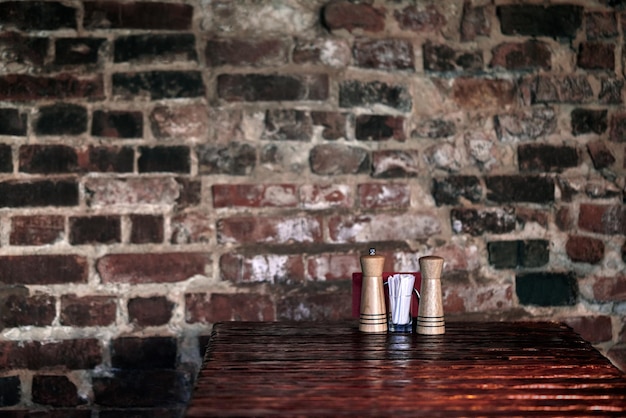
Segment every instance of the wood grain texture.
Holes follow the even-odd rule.
[[[447,332],[442,335],[396,334],[367,334],[358,331],[357,321],[331,322],[232,322],[216,324],[206,354],[204,365],[198,377],[193,397],[186,412],[187,417],[261,416],[265,417],[322,416],[416,416],[439,417],[479,416],[536,417],[626,416],[626,377],[595,349],[565,325],[546,322],[505,323],[451,322],[447,324]]]
[[[436,256],[427,256],[419,258],[420,270],[422,275],[421,294],[416,325],[416,331],[418,334],[437,335],[445,333],[445,322],[443,306],[441,282],[441,276],[443,268],[444,259]]]
[[[363,275],[360,305],[360,311],[359,330],[363,332],[372,333],[384,333],[388,332],[387,311],[385,300],[385,294],[382,281],[383,269],[385,258],[379,255],[368,255],[360,258]]]

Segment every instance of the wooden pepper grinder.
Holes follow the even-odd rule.
[[[360,257],[361,266],[363,274],[361,296],[359,330],[363,332],[372,333],[386,333],[388,329],[387,316],[382,277],[385,258],[375,254],[375,248],[370,248],[369,255]]]
[[[420,257],[419,262],[421,274],[421,288],[417,319],[416,324],[416,330],[417,334],[437,335],[445,333],[445,324],[443,308],[441,284],[441,275],[444,261],[443,258],[435,256]]]

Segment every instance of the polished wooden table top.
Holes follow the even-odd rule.
[[[382,416],[471,417],[488,416],[521,417],[558,416],[626,416],[626,376],[591,346],[565,325],[548,322],[500,323],[462,322],[447,323],[445,335],[427,336],[412,334],[365,334],[359,332],[357,321],[331,323],[287,322],[228,322],[215,325],[193,396],[186,413],[186,417],[231,416]]]

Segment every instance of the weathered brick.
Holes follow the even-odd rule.
[[[29,173],[46,174],[69,173],[77,171],[78,157],[74,148],[63,145],[24,145],[19,148],[19,171]]]
[[[163,172],[170,172],[188,174],[191,168],[191,159],[189,146],[159,146],[151,147],[143,146],[139,147],[138,170],[140,173]]]
[[[485,233],[500,234],[511,232],[515,230],[516,224],[516,217],[513,209],[509,208],[493,208],[486,209],[464,208],[455,208],[450,211],[452,230],[456,233],[466,233],[475,236],[479,236]]]
[[[568,75],[562,76],[538,75],[523,80],[521,88],[524,93],[526,102],[531,104],[554,103],[569,103],[578,104],[591,102],[594,98],[593,90],[586,75]]]
[[[125,99],[131,99],[138,96],[147,96],[152,100],[201,97],[206,92],[200,71],[148,71],[146,72],[122,73],[116,73],[112,75],[112,90],[114,95],[119,96]]]
[[[587,145],[587,149],[592,159],[593,163],[595,169],[600,170],[609,167],[614,163],[615,163],[616,159],[611,150],[603,140],[596,140],[598,141],[589,142]]]
[[[103,38],[61,38],[55,40],[55,53],[54,64],[59,65],[81,65],[98,64],[100,48],[104,45],[106,40]]]
[[[356,66],[370,69],[393,70],[405,70],[414,71],[414,58],[413,47],[410,41],[402,39],[358,39],[354,42],[353,51],[354,62]]]
[[[417,213],[401,213],[395,214],[377,213],[369,215],[340,215],[332,216],[328,221],[329,238],[333,243],[345,243],[379,241],[400,241],[427,238],[441,232],[441,224],[439,218],[431,212],[419,212]]]
[[[102,326],[108,326],[114,324],[116,319],[116,298],[111,296],[100,296],[96,295],[88,296],[79,296],[71,294],[61,296],[61,301],[60,324],[67,326],[81,327]]]
[[[429,166],[451,172],[456,172],[460,170],[463,159],[463,156],[457,146],[447,142],[440,142],[430,146],[424,150],[424,157]]]
[[[230,102],[245,101],[290,101],[313,100],[326,100],[329,96],[329,79],[327,74],[295,75],[238,74],[222,74],[217,77],[217,93],[220,98]]]
[[[503,5],[497,7],[497,13],[500,23],[502,33],[506,35],[543,36],[555,38],[566,38],[573,39],[576,35],[582,24],[582,17],[583,7],[571,5],[552,5],[548,6],[524,4],[526,5]]]
[[[191,29],[193,14],[193,5],[158,2],[148,2],[128,3],[112,0],[104,1],[89,1],[84,4],[84,10],[83,27],[90,29],[111,29],[184,30]]]
[[[91,418],[91,410],[74,407],[56,407],[54,408],[47,408],[45,414],[47,418]],[[27,409],[20,408],[22,409],[13,409],[4,414],[9,418],[20,418],[37,416],[39,413],[37,409],[33,410],[33,408]]]
[[[84,339],[77,339],[54,341],[0,341],[0,360],[5,367],[12,369],[21,369],[38,370],[43,368],[62,367],[73,370],[79,370],[92,369],[102,362],[102,357],[100,341],[96,339],[88,338]]]
[[[189,372],[164,369],[146,370],[116,370],[109,374],[100,376],[94,376],[92,380],[94,403],[102,407],[120,407],[121,411],[117,416],[128,415],[129,408],[136,407],[153,408],[162,406],[185,405],[189,400],[189,395],[193,389],[191,381],[192,377]],[[153,411],[149,416],[155,416]]]
[[[623,371],[626,370],[626,344],[616,344],[611,347],[608,351],[607,356],[614,365]]]
[[[188,105],[184,106],[156,106],[149,115],[150,125],[154,136],[158,138],[182,138],[188,140],[200,140],[206,137],[209,125],[209,119],[206,107],[201,105]]]
[[[25,136],[27,132],[27,115],[17,109],[11,108],[0,108],[0,135]],[[6,163],[2,166],[5,167]]]
[[[0,182],[0,207],[32,207],[55,206],[74,206],[78,204],[79,196],[77,183],[72,180],[64,180],[52,181],[48,180],[34,181],[22,181],[17,180]]]
[[[403,111],[410,111],[412,104],[411,97],[407,87],[402,85],[391,85],[380,81],[364,82],[357,80],[348,80],[340,83],[339,90],[339,105],[346,108],[357,107],[369,107],[377,105],[381,105]]]
[[[452,99],[460,106],[464,108],[471,109],[496,108],[501,109],[514,103],[516,86],[509,80],[495,79],[463,78],[462,77],[454,80],[451,93]]]
[[[318,38],[316,39],[301,39],[296,41],[296,44],[292,52],[292,61],[296,64],[305,64],[324,65],[336,68],[345,68],[350,64],[352,57],[352,53],[348,41],[344,39],[328,38]]]
[[[5,32],[0,35],[0,50],[4,52],[3,61],[4,68],[10,68],[15,72],[39,67],[43,67],[48,54],[49,39],[45,37],[29,36],[14,32]]]
[[[302,282],[304,277],[304,269],[302,256],[298,255],[268,254],[248,255],[242,254],[228,253],[220,256],[220,268],[221,278],[235,283],[263,282],[276,283],[285,283]]]
[[[612,340],[612,330],[611,317],[606,315],[602,315],[598,316],[576,316],[563,318],[564,322],[571,327],[584,339],[592,344],[596,344]]]
[[[613,44],[601,42],[584,42],[580,44],[577,59],[577,67],[590,70],[615,70],[615,45]]]
[[[11,218],[11,230],[9,239],[10,245],[39,245],[52,244],[62,239],[64,235],[65,227],[65,222],[63,216],[47,215],[36,215],[32,216],[16,216]]]
[[[22,1],[19,0],[0,3],[0,26],[7,27],[11,27],[25,31],[71,29],[77,29],[77,8],[65,5],[60,2],[28,1]]]
[[[577,108],[572,110],[571,115],[571,123],[573,135],[578,135],[590,133],[602,134],[607,128],[607,109],[602,109],[598,110],[592,109]]]
[[[204,275],[211,258],[206,254],[197,252],[179,253],[160,253],[153,252],[142,254],[108,254],[96,260],[96,269],[103,283],[127,283],[131,284],[154,283],[171,283],[185,280],[195,275]]]
[[[575,220],[569,207],[564,206],[558,208],[555,217],[555,223],[561,231],[567,231],[573,228],[575,224]]]
[[[507,142],[512,142],[536,139],[550,134],[555,131],[557,121],[554,109],[550,108],[535,108],[528,110],[524,110],[505,114],[501,114],[494,116],[494,122],[496,133],[500,141]]]
[[[151,178],[147,177],[139,178],[125,178],[117,179],[90,177],[85,180],[84,185],[87,196],[87,204],[91,207],[107,207],[111,205],[135,205],[139,204],[158,205],[173,205],[179,197],[181,187],[177,181],[171,178]]]
[[[537,273],[521,273],[516,275],[515,285],[517,296],[521,305],[552,306],[571,306],[576,304],[578,289],[576,280],[572,273],[535,272]]]
[[[419,7],[415,5],[409,5],[400,10],[394,11],[394,18],[398,23],[399,27],[404,30],[409,30],[415,32],[437,33],[446,23],[446,17],[441,13],[432,5],[428,5],[424,7]]]
[[[171,227],[172,233],[171,238],[171,242],[175,244],[204,243],[208,243],[214,236],[214,229],[211,216],[202,212],[187,212],[180,213],[172,217],[171,222]]]
[[[626,112],[616,112],[612,114],[609,125],[609,140],[615,142],[621,143],[626,142]]]
[[[461,20],[461,40],[465,42],[473,41],[479,36],[489,36],[491,32],[491,26],[487,7],[483,6],[477,7],[473,7],[470,2],[464,2],[463,8],[463,12]]]
[[[616,274],[618,275],[602,276],[588,276],[581,280],[580,283],[581,294],[588,299],[600,302],[622,302],[626,300],[626,275],[622,274]]]
[[[311,114],[311,118],[313,125],[322,126],[323,128],[321,135],[323,139],[333,140],[347,137],[346,136],[346,129],[347,117],[345,113],[333,112],[313,111]]]
[[[33,376],[31,388],[32,398],[35,403],[57,407],[64,407],[77,406],[88,401],[82,398],[78,395],[78,389],[74,383],[65,375],[46,375],[38,374]]]
[[[292,184],[263,184],[259,185],[253,184],[217,184],[212,186],[213,206],[217,208],[232,207],[295,207],[298,203],[298,198],[296,186]]]
[[[561,172],[568,168],[577,167],[581,163],[580,153],[576,147],[564,145],[536,144],[522,144],[518,146],[518,164],[521,172]]]
[[[108,244],[121,242],[121,220],[119,216],[82,216],[78,217],[69,217],[69,240],[72,245],[99,244]]]
[[[372,152],[372,176],[376,178],[391,178],[416,177],[419,173],[419,154],[417,150],[381,150]]]
[[[601,78],[601,82],[600,91],[598,95],[598,102],[602,104],[623,104],[622,96],[622,92],[624,85],[624,80],[612,78]]]
[[[593,11],[584,13],[584,18],[587,40],[593,40],[614,38],[619,35],[617,24],[616,13],[609,11]]]
[[[586,231],[609,235],[626,234],[626,205],[611,205],[589,204],[584,203],[580,205],[578,223],[578,227]]]
[[[0,407],[5,407],[17,405],[20,401],[21,393],[21,384],[20,377],[16,375],[10,376],[4,376],[0,377],[0,392],[2,395],[0,398]]]
[[[427,138],[434,139],[450,137],[456,134],[456,126],[454,122],[441,119],[427,119],[419,122],[411,132],[411,138]]]
[[[475,203],[481,201],[483,189],[477,176],[464,176],[458,175],[456,176],[450,176],[442,178],[434,178],[432,181],[432,194],[436,202],[437,206],[446,205],[456,205],[466,200]]]
[[[348,207],[352,206],[352,195],[350,186],[342,184],[305,184],[300,187],[299,192],[299,197],[302,206],[306,209],[325,209],[341,207]]]
[[[197,61],[197,55],[195,47],[195,36],[192,34],[149,34],[147,35],[136,35],[122,36],[115,39],[113,49],[113,61],[117,63],[123,62],[136,63],[149,63]]]
[[[6,284],[41,285],[71,283],[86,283],[88,278],[88,265],[87,261],[83,256],[71,255],[33,255],[11,256],[0,256],[0,282]]]
[[[164,296],[155,296],[151,297],[138,297],[129,299],[127,307],[129,318],[129,322],[134,323],[141,327],[165,325],[169,322],[172,316],[172,310],[175,304]]]
[[[350,32],[357,30],[361,30],[369,32],[381,32],[385,26],[385,9],[381,8],[377,8],[365,3],[353,3],[349,1],[339,1],[330,3],[324,7],[322,12],[323,22],[330,30],[337,30],[344,29]]]
[[[530,40],[522,43],[501,43],[492,50],[492,59],[490,65],[492,67],[505,69],[515,71],[523,71],[540,69],[547,70],[551,70],[551,52],[549,46],[544,42],[534,40]]]
[[[404,141],[406,138],[404,131],[404,117],[398,116],[376,115],[360,115],[356,117],[355,135],[357,140],[386,140],[393,139],[399,141]]]
[[[202,184],[199,179],[181,178],[177,178],[176,181],[179,186],[179,195],[176,201],[177,208],[182,209],[193,206],[197,206],[201,203],[202,193]]]
[[[361,270],[360,257],[358,254],[337,254],[332,253],[328,254],[317,254],[306,257],[306,275],[309,280],[341,280],[350,279],[353,273]]]
[[[131,227],[130,242],[134,244],[155,243],[162,243],[164,238],[164,220],[162,215],[152,215],[130,214]]]
[[[370,167],[370,157],[368,152],[363,148],[338,144],[321,144],[313,147],[310,152],[310,163],[311,171],[316,174],[321,175],[358,174],[369,171]]]
[[[102,75],[96,75],[92,77],[78,77],[68,74],[62,74],[55,76],[36,76],[24,74],[10,74],[8,75],[0,76],[0,100],[13,101],[27,101],[41,99],[55,99],[59,100],[66,99],[100,99],[104,98],[104,85]]]
[[[480,71],[483,67],[483,57],[481,51],[474,51],[456,50],[445,44],[437,44],[427,41],[423,46],[423,66],[426,71],[442,72],[461,71]]]
[[[95,110],[93,113],[91,135],[96,136],[112,138],[141,138],[143,135],[143,116],[141,112],[125,111],[115,111]]]
[[[38,294],[32,296],[12,294],[2,301],[2,305],[0,311],[0,323],[4,327],[36,326],[37,327],[50,326],[56,315],[55,298],[48,295]]]
[[[410,206],[410,189],[407,184],[395,183],[366,183],[357,185],[357,194],[359,201],[359,207],[370,209],[377,208],[405,208]]]
[[[87,131],[87,110],[82,106],[62,103],[48,106],[44,106],[39,109],[39,115],[35,122],[35,132],[39,135],[78,135]]]
[[[7,144],[0,144],[0,172],[9,173],[13,172],[13,164],[12,147]],[[0,120],[0,124],[2,123]]]
[[[551,219],[551,208],[538,209],[523,207],[516,207],[516,215],[518,223],[523,226],[529,223],[535,223],[540,226],[544,228],[548,228],[549,223]]]
[[[321,218],[313,216],[271,217],[241,216],[221,219],[217,223],[217,236],[219,244],[236,243],[246,244],[255,243],[281,244],[293,242],[301,243],[314,242],[322,242],[322,222]]]
[[[281,143],[272,142],[272,143],[262,145],[259,152],[259,170],[275,174],[284,173],[289,173],[297,176],[302,175],[310,164],[307,152],[303,152],[303,147],[299,144],[293,142]]]
[[[350,282],[349,280],[327,282],[323,281],[308,281],[305,286],[295,287],[284,293],[276,303],[277,320],[314,321],[333,321],[351,318],[351,308],[350,303],[345,303],[351,299],[351,291]]]
[[[276,110],[270,110],[266,111],[264,123],[264,129],[261,135],[261,139],[274,140],[287,140],[310,141],[313,134],[313,130],[312,121],[309,113],[303,111],[290,109],[280,109]]]
[[[212,66],[232,65],[235,66],[269,66],[285,64],[287,61],[288,44],[284,41],[280,39],[229,39],[211,39],[207,41],[205,53],[207,65]]]
[[[256,149],[250,144],[238,142],[231,142],[226,145],[203,145],[198,147],[196,151],[198,156],[199,174],[224,174],[241,176],[250,174],[256,165]]]
[[[549,242],[546,240],[509,240],[505,241],[493,241],[488,243],[487,246],[489,257],[489,263],[497,269],[505,269],[521,267],[529,268],[545,266],[549,261]]]
[[[487,192],[487,199],[497,203],[518,202],[543,203],[549,203],[554,201],[555,189],[554,179],[550,177],[536,176],[530,175],[526,176],[508,175],[499,175],[485,177]]]
[[[214,323],[220,321],[230,321],[234,320],[253,321],[271,321],[276,320],[274,303],[268,295],[264,295],[252,293],[239,293],[235,294],[213,293],[209,295],[204,293],[193,293],[185,295],[185,314],[186,322],[191,323]]]
[[[129,147],[105,146],[88,146],[77,150],[79,171],[98,172],[104,172],[127,173],[133,172],[134,168],[134,158],[135,154],[133,148]]]
[[[566,252],[568,256],[572,261],[593,264],[599,263],[604,257],[604,249],[605,247],[603,241],[591,237],[570,235],[568,238],[566,245]]]
[[[147,370],[158,369],[171,369],[175,368],[177,353],[177,343],[175,338],[169,337],[149,337],[145,338],[135,337],[120,337],[111,341],[111,362],[113,367],[121,369],[143,369]]]
[[[510,310],[514,307],[513,296],[513,286],[509,283],[481,283],[478,287],[469,286],[467,282],[461,281],[460,283],[448,284],[443,290],[443,299],[444,311],[447,313],[455,313],[459,314],[467,312],[505,312]]]

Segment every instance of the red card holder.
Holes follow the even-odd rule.
[[[362,272],[354,272],[352,275],[352,318],[359,318],[360,314],[360,303],[362,284]],[[383,282],[387,281],[388,277],[397,274],[412,274],[415,278],[414,287],[419,293],[421,286],[421,273],[417,272],[383,272],[383,276],[382,278]],[[418,311],[419,300],[416,293],[414,291],[411,303],[411,317],[417,317]],[[389,307],[388,292],[387,286],[384,286],[386,306]]]

